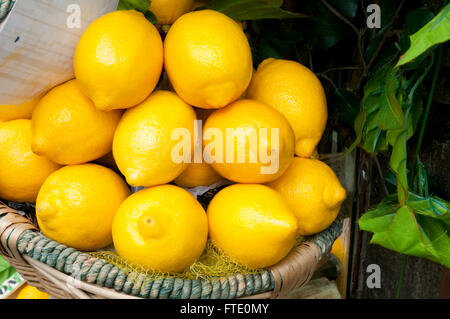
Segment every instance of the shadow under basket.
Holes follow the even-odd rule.
[[[134,272],[127,273],[107,261],[58,243],[43,236],[32,222],[17,211],[0,202],[0,252],[9,263],[32,285],[56,298],[71,299],[108,299],[139,298],[162,299],[219,299],[242,298],[277,298],[285,296],[293,290],[301,287],[310,280],[315,271],[329,252],[333,243],[342,231],[342,218],[341,213],[329,228],[309,238],[296,247],[282,260],[273,266],[253,274],[233,274],[228,276],[208,279],[184,279],[169,277],[158,279],[149,279],[144,273]]]

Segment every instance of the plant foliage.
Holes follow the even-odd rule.
[[[371,242],[401,253],[426,258],[450,267],[450,205],[447,201],[429,195],[427,176],[419,157],[415,159],[413,167],[408,167],[407,141],[418,131],[419,124],[422,124],[418,135],[423,136],[424,132],[426,117],[422,117],[424,100],[423,80],[434,68],[432,88],[428,94],[433,94],[442,56],[437,54],[434,45],[448,40],[450,35],[449,12],[448,4],[430,21],[419,20],[426,24],[412,35],[409,47],[396,63],[390,63],[369,78],[364,88],[364,94],[359,112],[354,123],[356,138],[353,147],[358,145],[368,152],[376,154],[381,151],[390,150],[390,167],[395,177],[396,193],[390,195],[360,218],[359,223],[360,228],[374,233]],[[427,108],[431,107],[431,99],[428,98]],[[421,16],[430,15],[425,10]],[[406,64],[415,60],[413,64]],[[418,12],[412,13],[417,16]]]

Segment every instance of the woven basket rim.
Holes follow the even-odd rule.
[[[116,277],[115,281],[120,282],[112,287],[106,287],[86,281],[86,276],[76,279],[81,270],[77,273],[62,271],[48,265],[40,254],[51,246],[55,249],[56,245],[67,247],[49,239],[39,232],[29,219],[25,218],[15,210],[7,206],[0,201],[0,252],[28,280],[40,288],[52,293],[51,289],[46,289],[43,281],[60,293],[55,295],[65,295],[74,298],[140,298],[139,294],[130,292],[129,283],[131,273],[120,280]],[[228,277],[229,283],[225,284],[227,291],[223,291],[224,287],[223,283],[217,284],[223,277],[204,280],[178,279],[178,285],[183,280],[183,290],[187,285],[192,288],[186,298],[274,298],[285,295],[292,290],[300,287],[310,280],[318,264],[329,251],[334,241],[340,234],[342,230],[342,212],[329,228],[311,237],[293,249],[283,260],[253,277],[248,275],[237,274]],[[176,286],[175,279],[165,278],[156,289],[152,287],[151,292],[143,298],[171,298]],[[81,257],[87,254],[70,248],[81,262],[79,269],[87,264],[93,266],[86,260]],[[259,286],[255,284],[261,280],[265,287]],[[175,298],[183,298],[181,291]],[[106,265],[116,266],[104,261]],[[233,283],[237,286],[232,290]],[[91,267],[89,271],[95,272]],[[128,287],[124,292],[124,286]]]

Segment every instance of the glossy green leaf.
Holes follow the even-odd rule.
[[[298,18],[303,18],[308,16],[304,14],[291,12],[281,9],[284,0],[211,0],[204,8],[216,10],[223,13],[236,20],[248,20],[271,19]]]
[[[396,176],[397,182],[397,187],[398,197],[400,204],[404,205],[407,200],[409,188],[408,184],[407,155],[408,126],[411,123],[408,121],[411,108],[406,111],[405,118],[404,127],[396,130],[391,130],[387,132],[387,139],[388,143],[392,146],[392,153],[390,159],[390,165]]]
[[[359,221],[359,225],[362,230],[369,231],[374,233],[371,242],[401,253],[426,258],[445,265],[449,268],[450,262],[450,231],[449,224],[445,222],[448,215],[448,204],[435,198],[423,198],[413,194],[410,194],[407,204],[402,206],[397,203],[396,198],[396,193],[384,199],[378,206],[370,210],[361,217]],[[431,205],[436,206],[440,215],[438,216],[432,212]],[[447,212],[444,211],[446,206]]]
[[[0,256],[0,285],[6,280],[8,279],[16,272],[14,268],[10,266],[10,265],[6,260],[5,261],[1,255]]]
[[[344,89],[338,89],[335,93],[338,99],[337,107],[339,111],[339,118],[341,122],[350,127],[353,126],[359,111],[360,105],[360,101],[358,97],[352,92],[348,90]]]
[[[135,10],[139,11],[144,12],[148,11],[149,8],[151,3],[151,0],[119,0],[117,10]]]
[[[411,44],[408,50],[400,58],[397,64],[397,67],[410,62],[415,59],[434,45],[448,41],[450,38],[450,2],[429,22],[417,32],[410,36],[410,40]]]
[[[309,1],[306,6],[306,13],[312,17],[307,21],[311,23],[308,29],[309,32],[305,32],[305,36],[308,48],[317,51],[323,51],[331,48],[339,43],[349,36],[353,36],[351,28],[339,19],[319,1]]]
[[[408,205],[418,214],[438,219],[450,225],[450,203],[443,200],[435,196],[421,196],[410,192],[408,200]]]
[[[288,59],[290,55],[294,49],[295,45],[300,42],[302,38],[302,34],[300,32],[292,30],[277,30],[266,35],[262,35],[262,39],[257,47],[255,61],[257,65],[262,61],[267,58],[271,57],[279,59]]]
[[[404,116],[401,104],[397,99],[398,91],[400,87],[396,72],[395,73],[389,65],[372,76],[368,81],[364,89],[364,96],[361,102],[359,113],[356,118],[354,128],[357,137],[355,143],[351,146],[359,145],[368,152],[373,153],[388,149],[388,131],[401,129],[404,125]]]
[[[151,11],[147,10],[144,14],[145,18],[153,24],[157,24],[157,19],[156,17]]]
[[[151,2],[151,0],[119,0],[117,10],[136,10],[142,12],[147,20],[151,22],[153,24],[157,24],[157,19],[156,17],[149,9]]]
[[[359,5],[359,1],[357,0],[328,0],[329,4],[333,6],[336,9],[342,14],[347,17],[351,19],[355,18]]]
[[[404,115],[400,104],[396,97],[399,86],[398,80],[393,73],[387,74],[387,76],[383,85],[381,89],[379,113],[378,111],[377,116],[377,125],[383,130],[397,129],[403,127],[404,123]]]
[[[384,179],[385,184],[390,194],[395,193],[397,189],[397,183],[395,173],[391,170],[387,170],[389,171],[385,174]]]

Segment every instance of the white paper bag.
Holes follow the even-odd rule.
[[[12,10],[0,26],[0,105],[17,104],[30,100],[35,96],[45,92],[56,85],[73,78],[73,55],[80,36],[92,21],[106,13],[113,11],[117,8],[118,0],[17,0]]]

